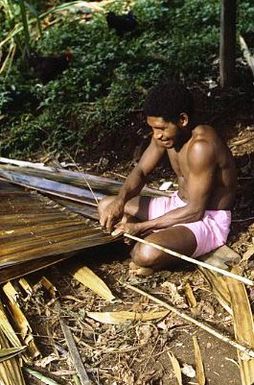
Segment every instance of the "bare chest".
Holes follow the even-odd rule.
[[[174,171],[178,178],[182,178],[187,179],[187,176],[189,172],[189,168],[188,166],[186,150],[184,149],[181,150],[181,151],[177,153],[175,150],[168,150],[168,154],[171,165]]]

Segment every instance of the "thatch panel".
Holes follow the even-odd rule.
[[[72,212],[62,205],[60,205],[46,197],[33,191],[28,191],[21,187],[10,184],[4,181],[0,181],[0,188],[2,200],[0,206],[0,238],[1,242],[0,255],[0,281],[2,282],[13,277],[17,277],[64,259],[71,255],[69,254],[89,247],[112,242],[113,238],[109,235],[104,233],[95,221],[92,221]],[[83,203],[82,209],[84,215],[86,212],[86,207]],[[93,213],[97,212],[96,207],[93,207]]]

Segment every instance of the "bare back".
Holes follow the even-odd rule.
[[[167,151],[173,169],[178,177],[179,191],[180,198],[187,202],[190,200],[189,187],[189,181],[192,169],[191,165],[197,159],[198,161],[198,153],[194,154],[192,149],[196,142],[204,142],[209,147],[213,154],[213,166],[212,187],[210,190],[206,205],[206,209],[215,210],[224,210],[231,209],[234,201],[236,186],[236,171],[233,156],[228,148],[212,127],[205,125],[198,125],[192,132],[192,136],[183,146],[179,152],[174,149],[168,149]],[[201,179],[199,183],[203,183]]]

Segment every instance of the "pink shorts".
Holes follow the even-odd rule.
[[[195,236],[197,243],[197,247],[192,256],[195,257],[205,254],[225,244],[230,230],[231,218],[231,211],[227,210],[206,210],[202,219],[202,220],[190,223],[180,223],[173,226],[183,226],[189,228]],[[179,197],[177,192],[174,192],[171,197],[162,197],[152,198],[149,204],[148,215],[148,219],[151,220],[163,215],[172,210],[187,205]]]

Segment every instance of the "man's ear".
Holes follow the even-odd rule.
[[[183,112],[183,113],[180,114],[179,118],[179,122],[182,127],[186,127],[187,126],[189,122],[189,118],[187,114]]]

